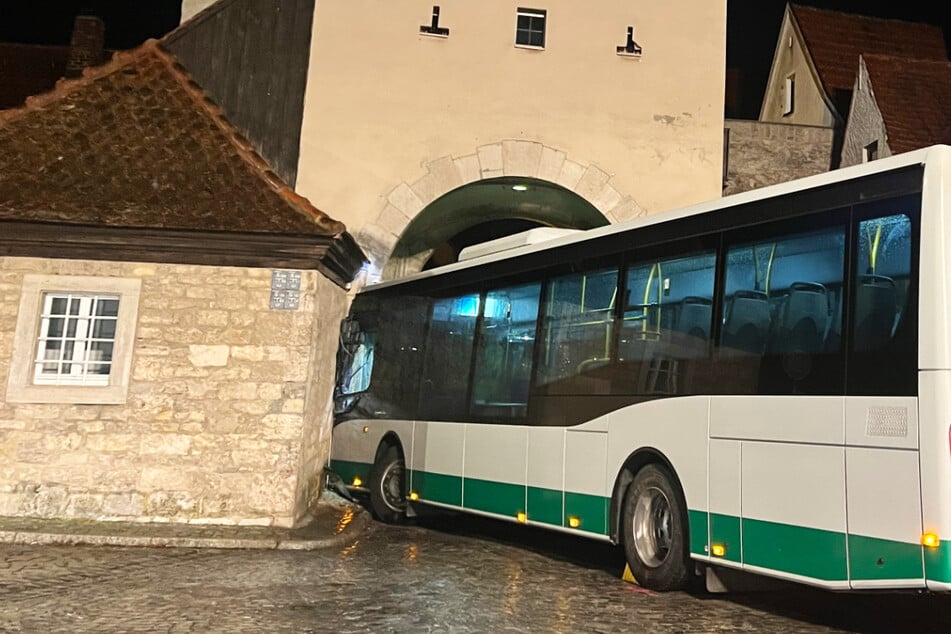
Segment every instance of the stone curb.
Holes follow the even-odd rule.
[[[0,530],[0,544],[73,546],[80,545],[183,548],[296,550],[313,550],[338,546],[355,539],[369,524],[369,514],[363,510],[355,512],[352,520],[344,526],[338,526],[332,534],[326,537],[298,537],[290,534],[286,537],[241,538],[184,536],[148,536],[148,525],[143,525],[141,534],[111,534],[106,529],[102,533],[78,534],[22,530]]]

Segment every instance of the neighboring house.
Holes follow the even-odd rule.
[[[0,515],[292,525],[303,517],[320,490],[322,469],[329,449],[331,392],[338,326],[347,304],[346,288],[364,259],[343,225],[320,212],[274,174],[169,53],[153,40],[75,78],[59,82],[53,92],[29,99],[23,108],[0,113],[0,368]]]
[[[890,19],[884,19],[820,9],[788,3],[782,22],[761,109],[759,120],[764,122],[827,127],[834,129],[834,142],[829,153],[829,168],[838,167],[843,135],[861,54],[885,54],[898,57],[939,60],[948,59],[941,27]]]
[[[298,191],[346,222],[371,260],[367,281],[397,277],[453,259],[458,248],[532,225],[588,228],[718,197],[722,188],[723,112],[725,76],[726,0],[677,0],[661,4],[608,0],[594,9],[576,0],[547,0],[538,3],[443,0],[435,4],[385,2],[369,5],[344,0],[226,0],[190,0],[183,5],[184,24],[165,40],[201,82],[205,71],[219,74],[210,93],[236,122],[256,108],[270,115],[241,125],[268,152],[264,140],[290,134],[301,103],[296,185]],[[271,104],[276,93],[285,99],[283,111]],[[290,159],[297,146],[274,152]],[[298,29],[310,17],[309,37]],[[307,71],[300,84],[301,58]],[[267,55],[284,61],[268,65]]]
[[[841,163],[844,167],[936,144],[951,144],[951,62],[913,59],[878,55],[862,55],[843,144]]]
[[[947,61],[947,55],[942,29],[936,26],[889,19],[884,19],[788,4],[783,19],[760,114],[761,121],[833,127],[844,125],[858,68],[859,56],[863,54],[884,54],[899,57]]]

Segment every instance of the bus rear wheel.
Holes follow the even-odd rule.
[[[403,523],[406,518],[405,475],[405,465],[404,460],[398,448],[392,445],[387,445],[379,454],[371,470],[370,477],[370,502],[371,510],[375,518],[383,522],[393,524]]]
[[[628,488],[624,498],[622,513],[624,549],[627,561],[633,575],[640,585],[656,591],[665,591],[687,589],[690,579],[689,553],[687,545],[688,528],[685,502],[672,474],[665,467],[651,463],[640,470]]]

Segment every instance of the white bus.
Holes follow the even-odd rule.
[[[375,517],[395,523],[420,504],[475,513],[621,544],[636,581],[653,590],[684,589],[708,568],[727,567],[833,589],[951,590],[951,147],[938,146],[673,211],[492,253],[483,244],[472,258],[402,280],[369,286],[356,296],[341,332],[331,467],[351,487],[368,492]]]

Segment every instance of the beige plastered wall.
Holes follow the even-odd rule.
[[[314,271],[302,271],[300,310],[270,310],[271,269],[101,262],[0,257],[0,515],[69,518],[290,526],[303,520],[320,492],[330,441],[330,407],[337,328],[347,301],[345,292]],[[23,277],[27,273],[141,278],[141,292],[127,402],[117,405],[9,403],[5,398]]]
[[[809,60],[801,37],[791,21],[790,13],[787,9],[780,31],[761,109],[760,120],[778,123],[824,127],[833,127],[836,123],[834,115],[824,99],[821,85]],[[791,75],[795,75],[794,109],[789,115],[783,115],[786,96],[786,80]]]
[[[426,179],[458,184],[504,174],[505,143],[526,155],[535,153],[534,164],[556,159],[576,173],[564,183],[572,190],[590,167],[631,210],[650,213],[720,196],[722,155],[726,6],[724,0],[675,0],[661,4],[611,0],[592,4],[571,0],[470,2],[466,0],[440,1],[440,25],[450,29],[449,38],[421,35],[418,27],[430,24],[432,2],[385,2],[378,0],[321,0],[316,7],[304,114],[297,189],[320,208],[330,210],[360,239],[368,225],[385,222],[389,233],[398,235],[417,210],[445,191],[445,185],[433,188]],[[514,46],[516,13],[519,6],[548,10],[546,50],[525,49]],[[618,56],[616,47],[625,43],[629,24],[644,53],[639,57]],[[382,212],[393,203],[405,213],[396,220]]]

